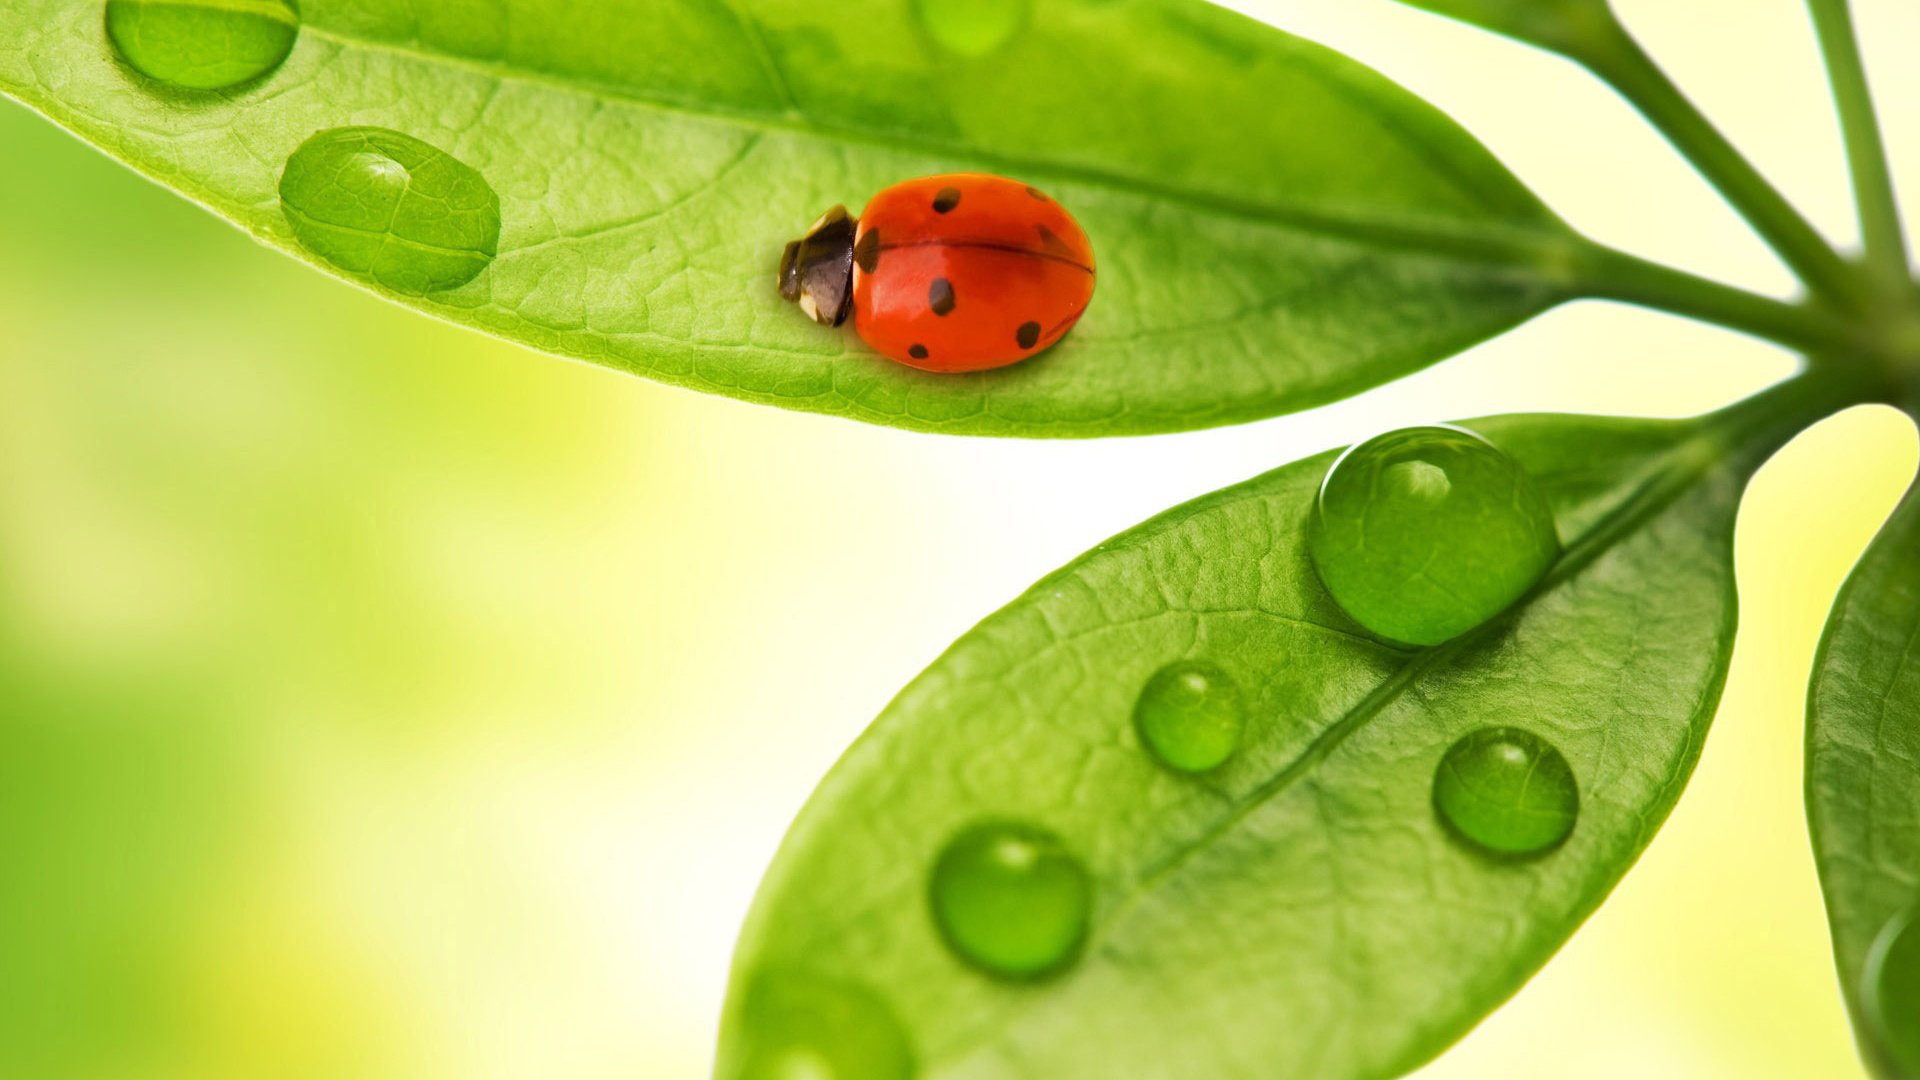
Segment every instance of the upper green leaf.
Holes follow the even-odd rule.
[[[1810,695],[1806,769],[1809,821],[1829,914],[1837,966],[1867,1061],[1884,1077],[1920,1077],[1920,931],[1904,933],[1920,909],[1920,487],[1908,495],[1852,573],[1835,606],[1815,666]]]
[[[862,1002],[860,1029],[888,1047],[909,1046],[920,1076],[1067,1078],[1133,1076],[1364,1078],[1397,1075],[1434,1055],[1515,990],[1564,940],[1625,872],[1672,806],[1697,756],[1725,676],[1735,623],[1730,531],[1749,465],[1793,428],[1767,399],[1713,418],[1681,423],[1562,417],[1503,417],[1471,424],[1527,469],[1554,516],[1566,553],[1518,606],[1445,645],[1415,652],[1367,636],[1321,588],[1307,553],[1308,516],[1333,454],[1308,459],[1178,508],[1096,548],[969,632],[892,703],[817,790],[772,866],[740,942],[720,1052],[723,1078],[757,1076],[762,1062],[815,1049],[756,1004],[799,980]],[[952,898],[929,878],[942,852],[982,821],[1025,829],[1001,848],[979,906],[1048,920],[1050,979],[996,979],[971,940],[953,943]],[[1136,707],[1162,709],[1156,674],[1171,664],[1186,687],[1175,720],[1245,709],[1234,755],[1203,774],[1141,742]],[[1062,850],[1081,862],[1091,883],[1084,933],[1073,938],[1062,889],[1023,885],[1021,876]]]
[[[143,75],[115,57],[98,1],[0,0],[0,89],[275,246],[337,273],[335,253],[305,246],[281,201],[283,170],[301,144],[331,129],[387,128],[475,170],[499,196],[498,255],[469,283],[447,288],[445,274],[380,274],[391,249],[350,252],[347,276],[425,311],[551,351],[741,398],[921,429],[998,434],[1084,436],[1213,426],[1310,406],[1395,378],[1525,319],[1563,298],[1572,235],[1471,137],[1426,104],[1343,56],[1194,0],[1034,4],[964,0],[705,0],[672,4],[619,0],[582,6],[543,0],[308,0],[292,54],[278,68],[232,91],[187,91]],[[882,187],[909,177],[958,169],[998,171],[1045,187],[1075,213],[1094,242],[1102,274],[1089,314],[1061,348],[1012,369],[964,377],[924,375],[876,358],[849,332],[817,327],[778,300],[772,279],[784,243],[835,202],[857,208]],[[145,41],[147,52],[206,65],[205,47]],[[366,247],[420,241],[376,226]]]

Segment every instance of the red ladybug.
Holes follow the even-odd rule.
[[[903,364],[936,372],[967,372],[1006,366],[1036,354],[1058,341],[1081,317],[1095,288],[1094,257],[1084,232],[1065,209],[1035,188],[1007,178],[983,174],[949,174],[906,181],[884,189],[870,201],[857,223],[841,205],[827,212],[802,239],[786,246],[779,273],[780,293],[822,324],[838,326],[851,315],[857,332],[873,349]]]

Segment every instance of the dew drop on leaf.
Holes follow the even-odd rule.
[[[1441,821],[1463,840],[1484,851],[1503,856],[1528,856],[1543,853],[1561,844],[1573,830],[1580,809],[1578,787],[1568,762],[1554,746],[1531,732],[1513,727],[1487,727],[1466,735],[1449,748],[1435,773],[1433,802]]]
[[[1229,675],[1214,665],[1199,661],[1180,661],[1162,668],[1147,682],[1138,699],[1133,718],[1141,742],[1160,762],[1181,772],[1203,772],[1221,766],[1238,748],[1244,727],[1245,712],[1240,690]]]
[[[916,16],[933,42],[943,50],[964,58],[975,58],[984,56],[1008,44],[1025,29],[1030,14],[1031,0],[911,0]]]
[[[299,31],[299,13],[292,0],[107,0],[105,11],[105,26],[112,43],[129,65],[148,77],[185,89],[210,90],[233,86],[259,78],[277,68],[287,58]]]
[[[1018,822],[992,821],[976,824],[958,833],[940,854],[932,874],[930,898],[934,919],[949,947],[965,962],[987,973],[1007,978],[1034,978],[1056,973],[1075,959],[1088,929],[1091,904],[1091,883],[1085,867],[1051,832]]]
[[[1865,1012],[1882,1048],[1905,1075],[1920,1075],[1920,902],[1896,914],[1879,932],[1868,952],[1862,975]]]
[[[746,1047],[737,1067],[726,1072],[737,1080],[908,1080],[916,1073],[912,1046],[891,1009],[878,996],[861,986],[796,971],[761,972],[749,985],[743,1015]]]
[[[408,135],[375,126],[327,129],[312,136],[290,156],[279,185],[282,208],[299,241],[321,259],[401,294],[420,295],[465,284],[486,268],[496,254],[501,221],[498,195],[478,171],[434,146]]]
[[[1512,458],[1476,434],[1454,427],[1428,426],[1389,432],[1351,449],[1337,461],[1322,484],[1311,528],[1309,551],[1322,582],[1344,610],[1364,627],[1390,640],[1421,646],[1440,644],[1483,623],[1512,604],[1541,578],[1557,557],[1559,545],[1551,512],[1524,470]]]

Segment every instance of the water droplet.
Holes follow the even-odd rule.
[[[1091,882],[1084,866],[1052,833],[1023,823],[995,821],[973,825],[955,836],[940,855],[932,874],[930,897],[935,920],[948,944],[964,960],[987,973],[1009,978],[1034,978],[1057,973],[1075,958],[1087,932],[1091,905]]]
[[[1862,974],[1864,1009],[1870,1025],[1885,1053],[1907,1074],[1920,1076],[1920,903],[1896,914],[1881,930],[1868,950]]]
[[[932,40],[943,49],[964,58],[975,58],[984,56],[1006,45],[1025,28],[1030,14],[1031,0],[912,0],[916,15]]]
[[[276,69],[288,56],[300,28],[299,13],[292,0],[107,0],[105,12],[106,30],[113,44],[129,65],[148,77],[183,88],[198,90],[221,89],[254,80]]]
[[[1422,646],[1444,643],[1501,612],[1539,581],[1558,555],[1559,545],[1551,512],[1520,465],[1482,437],[1459,428],[1432,426],[1393,431],[1351,449],[1333,465],[1320,491],[1310,536],[1310,552],[1321,579],[1338,604],[1362,626],[1390,640]]]
[[[909,1080],[916,1070],[912,1048],[892,1010],[871,992],[857,985],[794,971],[762,972],[749,986],[743,1012],[745,1049],[737,1068],[728,1072],[739,1080]]]
[[[1164,667],[1149,680],[1141,692],[1134,711],[1134,722],[1143,744],[1168,767],[1185,772],[1205,772],[1221,765],[1237,750],[1244,727],[1244,708],[1239,688],[1226,673],[1214,665],[1199,661],[1181,661]]]
[[[402,294],[421,295],[462,285],[484,270],[496,253],[501,222],[498,195],[478,171],[424,141],[380,127],[348,127],[319,131],[291,155],[278,186],[283,210],[301,244],[326,261]]]
[[[1482,728],[1460,739],[1447,751],[1436,772],[1432,797],[1441,820],[1461,838],[1491,854],[1529,857],[1559,846],[1573,830],[1578,815],[1579,795],[1576,780],[1564,756],[1551,744],[1527,730],[1509,727]]]

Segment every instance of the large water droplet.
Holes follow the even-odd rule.
[[[1509,856],[1532,856],[1559,846],[1574,829],[1580,804],[1577,784],[1568,762],[1554,746],[1529,731],[1508,726],[1479,729],[1456,742],[1442,759],[1434,778],[1433,801],[1441,820],[1461,838],[1490,853]]]
[[[1390,432],[1351,449],[1333,465],[1320,491],[1310,535],[1310,552],[1321,579],[1339,605],[1360,624],[1385,638],[1414,645],[1436,645],[1459,635],[1503,611],[1537,582],[1557,557],[1559,545],[1551,512],[1520,465],[1479,435],[1457,428],[1432,426]]]
[[[349,127],[324,130],[310,138],[290,156],[279,185],[283,210],[302,244],[324,260],[402,294],[421,295],[465,284],[485,269],[496,253],[501,222],[498,195],[478,171],[424,141],[380,127]]]
[[[1031,0],[912,0],[915,13],[930,38],[942,49],[965,58],[981,57],[1006,45],[1026,27],[1030,14]]]
[[[1868,951],[1862,974],[1862,999],[1869,1022],[1881,1048],[1906,1075],[1920,1075],[1920,903],[1897,913],[1880,931]]]
[[[1220,766],[1238,749],[1244,726],[1244,708],[1239,688],[1226,673],[1214,665],[1199,661],[1180,661],[1163,668],[1148,681],[1138,699],[1133,718],[1142,743],[1167,766],[1183,772],[1203,772]]]
[[[108,0],[105,11],[106,30],[113,44],[129,65],[146,76],[183,88],[201,90],[226,88],[258,78],[278,67],[289,54],[299,30],[299,13],[291,0]]]
[[[871,992],[854,984],[791,971],[761,973],[749,986],[744,1008],[745,1051],[737,1069],[728,1074],[740,1080],[910,1080],[916,1069],[911,1045],[890,1008]]]
[[[930,896],[934,918],[949,946],[964,960],[987,973],[1009,978],[1034,978],[1055,973],[1074,960],[1088,930],[1091,905],[1091,881],[1082,863],[1051,832],[1018,822],[994,821],[977,824],[958,833],[941,853],[932,873]]]

